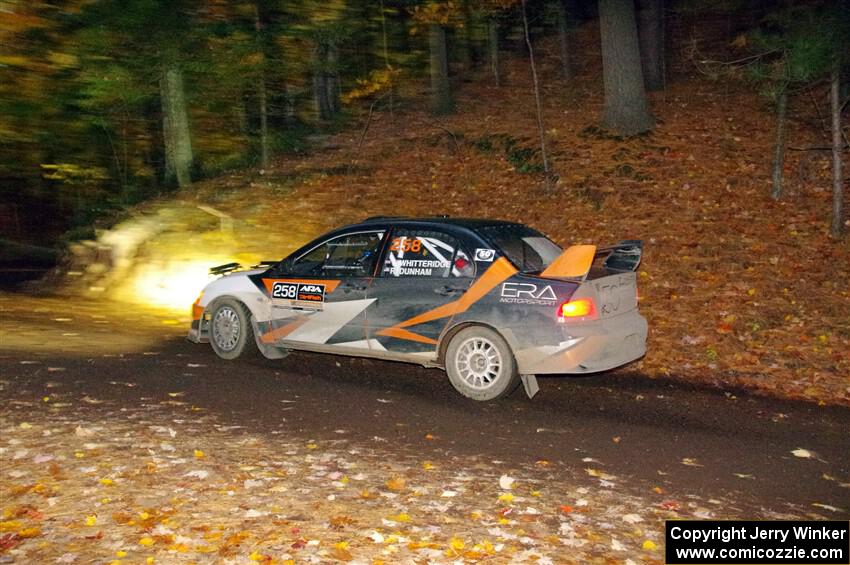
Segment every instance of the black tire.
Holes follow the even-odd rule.
[[[445,358],[445,367],[450,381],[454,388],[465,397],[479,401],[489,401],[503,398],[514,392],[520,383],[520,379],[514,357],[508,343],[496,332],[483,326],[474,326],[463,329],[454,336],[448,346]]]
[[[209,323],[209,333],[210,343],[215,353],[220,357],[227,360],[231,360],[246,356],[260,358],[260,353],[256,343],[250,313],[245,305],[235,299],[227,298],[215,303]]]

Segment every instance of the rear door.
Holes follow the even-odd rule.
[[[271,320],[261,337],[261,341],[283,347],[331,349],[352,348],[368,348],[366,337],[365,311],[374,300],[366,297],[367,290],[372,280],[386,230],[366,230],[335,236],[318,244],[292,260],[283,271],[264,278],[262,282],[271,298]]]
[[[429,227],[424,229],[412,228],[397,228],[392,232],[377,276],[367,291],[367,298],[374,301],[367,313],[369,343],[372,349],[383,350],[393,353],[415,355],[429,358],[435,355],[439,337],[451,319],[452,313],[451,305],[460,299],[469,288],[476,276],[476,267],[469,250],[455,234]]]

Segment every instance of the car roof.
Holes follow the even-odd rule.
[[[474,231],[483,227],[501,226],[522,225],[515,222],[500,220],[476,218],[458,218],[445,216],[423,217],[389,216],[374,216],[354,225],[361,226],[367,226],[377,224],[386,225],[390,224],[395,225],[413,224],[420,225],[445,226],[452,226],[470,229]]]

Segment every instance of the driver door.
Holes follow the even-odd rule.
[[[367,348],[365,310],[375,300],[365,297],[370,285],[385,233],[384,229],[339,235],[320,243],[287,263],[285,270],[262,280],[271,298],[270,330],[261,337],[262,341],[280,347],[322,350],[348,348]]]

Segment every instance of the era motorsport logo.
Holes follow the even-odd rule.
[[[530,283],[503,283],[501,289],[501,295],[500,302],[513,304],[550,305],[557,300],[557,296],[550,285],[543,286]]]

